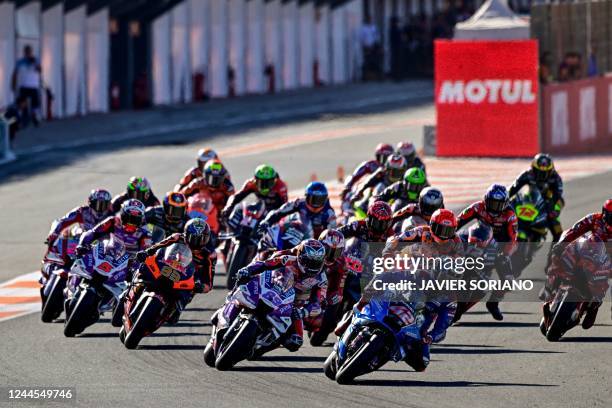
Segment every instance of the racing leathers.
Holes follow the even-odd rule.
[[[213,239],[209,239],[207,243],[200,248],[195,249],[190,247],[192,254],[192,258],[195,269],[194,276],[196,283],[195,292],[206,293],[212,290],[215,272],[216,260],[215,243]],[[173,244],[181,242],[187,245],[183,233],[174,233],[158,243],[155,244],[145,250],[148,256],[153,255],[158,249],[167,247]]]
[[[392,200],[400,201],[404,204],[418,203],[418,193],[414,200],[411,200],[408,195],[408,191],[406,183],[403,179],[392,184],[387,187],[380,193],[374,196],[374,199],[384,201],[389,203]],[[428,186],[428,182],[423,185],[423,188]]]
[[[288,281],[292,285],[295,291],[295,298],[294,309],[301,318],[295,318],[291,327],[285,334],[283,344],[289,351],[297,351],[303,343],[303,319],[308,318],[313,318],[321,314],[323,304],[324,304],[327,294],[328,283],[326,273],[324,269],[315,275],[307,275],[303,273],[298,263],[297,257],[292,255],[278,253],[264,261],[257,261],[250,264],[244,268],[250,277],[271,270],[280,270],[284,280]]]
[[[563,183],[561,178],[557,172],[553,170],[546,181],[538,181],[533,170],[529,169],[520,174],[509,189],[508,193],[510,197],[516,195],[522,187],[528,185],[539,190],[546,203],[548,220],[548,227],[553,236],[553,241],[557,242],[563,231],[558,218],[560,211],[564,204],[563,197]]]
[[[240,203],[245,198],[252,193],[259,199],[263,201],[265,204],[266,211],[274,210],[280,207],[287,202],[288,198],[287,186],[285,182],[279,178],[277,178],[275,183],[270,190],[268,194],[265,195],[260,192],[257,187],[257,183],[255,178],[251,178],[245,182],[239,191],[238,191],[230,197],[222,213],[224,217],[228,217],[236,204]]]
[[[102,213],[98,213],[92,209],[89,205],[84,205],[75,208],[65,215],[55,221],[47,238],[47,244],[52,245],[63,230],[75,224],[81,224],[84,231],[91,229],[97,224],[108,216],[108,212]]]
[[[341,194],[342,200],[346,199],[346,195],[352,190],[356,183],[360,180],[365,176],[373,173],[382,166],[376,159],[372,159],[361,163],[346,180],[344,188]]]
[[[193,195],[200,193],[208,195],[219,212],[223,210],[229,199],[235,192],[234,186],[229,177],[225,177],[221,186],[215,188],[209,185],[204,177],[200,177],[195,179],[194,179],[187,185],[183,187],[178,191],[182,193],[188,198]]]
[[[336,229],[336,215],[328,200],[322,208],[318,212],[314,212],[309,209],[304,198],[298,198],[284,204],[279,208],[268,213],[261,224],[270,226],[277,223],[284,217],[297,212],[303,225],[308,226],[312,229],[314,237],[318,237],[322,231],[329,228]]]
[[[111,203],[111,208],[113,213],[117,213],[121,210],[121,205],[126,201],[130,199],[127,192],[118,195],[114,197]],[[154,194],[152,191],[149,191],[147,197],[143,202],[143,203],[146,208],[155,206],[160,205],[160,201]]]
[[[563,233],[559,239],[559,243],[571,243],[588,232],[590,232],[597,238],[604,242],[609,242],[612,238],[612,229],[606,225],[602,213],[592,213],[587,215],[578,221],[570,228]]]
[[[152,224],[157,227],[163,230],[166,236],[175,233],[183,231],[185,224],[189,219],[189,216],[185,214],[185,215],[181,221],[173,223],[168,222],[162,205],[146,208],[145,215],[145,223]]]
[[[514,210],[509,206],[498,215],[494,215],[487,211],[486,206],[484,201],[477,201],[466,208],[458,215],[458,224],[457,229],[461,228],[474,219],[490,227],[493,231],[494,240],[501,244],[504,255],[509,256],[516,250],[517,244],[517,239],[518,221]]]
[[[133,232],[127,232],[122,223],[119,215],[108,217],[91,229],[83,233],[78,244],[83,247],[90,247],[94,241],[113,234],[118,239],[125,244],[126,250],[131,256],[149,246],[151,242],[149,231],[143,227],[139,227]]]

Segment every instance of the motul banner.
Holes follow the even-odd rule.
[[[532,156],[539,150],[538,135],[538,111],[537,42],[532,40],[518,41],[462,41],[436,40],[435,45],[435,89],[437,120],[437,156],[492,156],[511,157]]]

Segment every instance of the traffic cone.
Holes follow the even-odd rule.
[[[344,183],[345,173],[343,166],[338,166],[337,171],[337,179],[339,183]]]

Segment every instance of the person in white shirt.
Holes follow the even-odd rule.
[[[12,82],[13,90],[17,98],[25,98],[28,102],[29,108],[29,112],[24,112],[23,119],[24,126],[31,119],[36,126],[39,122],[41,75],[41,70],[39,62],[33,55],[32,46],[26,45],[23,51],[23,57],[17,61],[13,75]]]
[[[373,24],[371,18],[367,16],[359,31],[359,39],[363,53],[363,65],[362,70],[364,79],[367,80],[375,78],[380,75],[380,52],[379,54],[380,46],[380,38],[377,26]]]

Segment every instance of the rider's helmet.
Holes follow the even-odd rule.
[[[409,142],[401,142],[397,144],[396,148],[396,152],[401,155],[405,157],[408,163],[412,162],[416,156],[416,149],[413,143]]]
[[[385,163],[385,172],[389,182],[393,183],[400,180],[406,171],[408,164],[406,159],[402,156],[398,154],[394,154],[389,157]]]
[[[366,223],[369,230],[377,235],[383,234],[390,228],[392,221],[392,211],[390,206],[386,202],[380,201],[376,201],[368,207]]]
[[[184,229],[184,233],[185,241],[189,247],[193,250],[198,250],[208,243],[211,235],[211,231],[209,226],[206,221],[200,218],[193,218],[186,223]]]
[[[602,209],[602,213],[603,219],[606,225],[607,229],[609,233],[612,233],[612,199],[609,199],[603,204]]]
[[[260,164],[256,169],[254,175],[255,180],[257,189],[261,195],[268,195],[275,184],[278,178],[278,174],[272,166],[265,164]]]
[[[182,221],[186,213],[187,209],[187,200],[183,193],[177,192],[168,192],[165,197],[163,202],[163,206],[165,217],[167,222],[172,223],[178,223]]]
[[[325,264],[331,264],[341,257],[344,251],[345,246],[345,242],[344,235],[336,229],[326,229],[319,235],[319,240],[325,248]]]
[[[302,272],[308,275],[314,275],[320,272],[324,263],[326,252],[324,246],[320,241],[313,239],[308,239],[299,244],[297,251],[297,263]]]
[[[197,156],[197,161],[199,169],[203,172],[205,165],[209,160],[218,159],[218,157],[217,153],[213,150],[209,148],[203,148],[198,151]]]
[[[328,200],[328,191],[326,187],[323,183],[317,181],[313,181],[306,186],[305,193],[305,199],[307,208],[311,211],[316,213],[322,210]]]
[[[458,223],[456,217],[452,211],[447,209],[437,209],[432,215],[429,223],[431,232],[434,239],[437,242],[447,241],[455,236]]]
[[[545,153],[538,153],[533,159],[531,164],[533,172],[537,182],[543,182],[547,180],[554,170],[554,164],[551,156]]]
[[[493,232],[490,227],[483,223],[477,223],[469,228],[468,233],[468,243],[478,246],[482,248],[487,247],[493,240]]]
[[[487,190],[484,196],[484,200],[486,211],[495,216],[501,214],[506,208],[508,204],[509,200],[509,196],[506,187],[500,184],[492,184]]]
[[[412,201],[416,201],[421,191],[424,187],[426,183],[426,176],[424,171],[420,168],[416,167],[412,167],[407,170],[404,175],[404,180],[407,192],[408,199]]]
[[[426,217],[430,217],[435,211],[444,207],[443,197],[442,193],[439,189],[431,187],[427,187],[422,190],[419,196],[419,208],[422,216]]]
[[[151,192],[151,188],[150,184],[146,178],[142,177],[131,177],[127,185],[127,192],[128,198],[132,199],[136,199],[144,203],[148,198]]]
[[[217,188],[221,186],[226,176],[227,172],[223,164],[217,159],[212,159],[207,162],[204,167],[203,171],[203,175],[205,179],[207,185],[212,188]]]
[[[129,199],[124,202],[121,206],[120,213],[120,217],[121,223],[125,231],[129,233],[133,233],[140,227],[144,224],[145,216],[145,208],[144,204],[140,201],[136,199]]]
[[[381,165],[385,163],[387,159],[394,151],[393,147],[389,144],[383,143],[381,143],[377,145],[375,152],[375,157],[377,162]]]
[[[110,192],[104,189],[92,189],[88,197],[88,205],[95,214],[100,215],[107,213],[109,211],[112,197]]]

